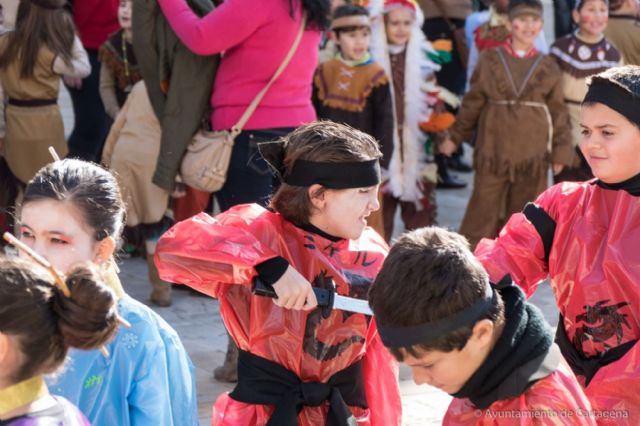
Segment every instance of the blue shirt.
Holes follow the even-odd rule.
[[[121,327],[113,340],[107,346],[110,356],[106,359],[99,350],[85,351],[72,349],[61,373],[46,379],[52,394],[60,395],[77,405],[94,426],[129,426],[189,426],[198,424],[196,391],[193,365],[175,330],[149,307],[126,295],[118,301],[119,315],[132,324],[130,328]]]

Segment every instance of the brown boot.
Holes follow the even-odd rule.
[[[152,288],[150,299],[153,304],[160,307],[166,307],[170,306],[172,302],[171,297],[171,283],[162,280],[159,276],[158,271],[153,260],[154,250],[150,253],[149,252],[150,245],[148,241],[146,242],[147,254],[146,258],[147,260],[149,280],[151,284]],[[155,249],[155,243],[153,248]]]
[[[237,371],[238,355],[238,348],[233,339],[228,335],[228,345],[224,363],[223,365],[214,369],[214,378],[219,381],[224,382],[234,383],[238,381]]]

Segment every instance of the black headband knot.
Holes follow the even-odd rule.
[[[260,143],[258,145],[258,149],[261,155],[267,163],[277,175],[277,177],[281,180],[285,173],[284,161],[285,153],[285,142],[280,140],[281,141],[275,141]]]
[[[265,160],[276,173],[279,179],[286,184],[293,186],[307,187],[316,184],[332,189],[366,188],[374,186],[380,183],[381,179],[380,165],[378,159],[364,161],[344,162],[322,162],[303,160],[299,159],[295,161],[290,171],[284,166],[285,150],[285,142],[281,141],[258,143],[258,149]]]

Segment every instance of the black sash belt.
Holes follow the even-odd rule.
[[[599,370],[599,369],[620,359],[634,346],[638,339],[627,342],[619,346],[613,348],[599,355],[590,357],[585,357],[577,350],[569,339],[564,326],[564,317],[560,314],[555,340],[560,348],[563,355],[575,374],[585,376],[585,386],[587,386]]]
[[[298,426],[297,416],[304,406],[321,406],[325,401],[329,401],[329,409],[326,426],[348,426],[355,425],[355,419],[347,405],[367,408],[362,371],[362,363],[359,361],[333,375],[327,383],[303,383],[296,374],[274,362],[242,350],[239,354],[238,365],[238,383],[229,396],[234,400],[251,404],[274,405],[275,410],[266,426]]]
[[[23,100],[19,99],[9,98],[7,104],[20,107],[37,107],[53,105],[57,104],[57,99],[37,99]]]

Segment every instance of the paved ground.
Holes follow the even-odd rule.
[[[197,295],[184,287],[177,286],[173,292],[174,304],[168,308],[153,308],[177,330],[196,368],[200,421],[201,425],[209,425],[211,421],[211,407],[213,402],[220,393],[231,390],[231,386],[216,382],[211,375],[214,367],[221,364],[224,357],[227,342],[226,335],[219,313],[217,301]],[[448,395],[434,388],[414,385],[408,370],[402,367],[400,377],[404,408],[403,425],[423,426],[440,424],[450,400]],[[439,207],[439,218],[440,225],[456,230],[460,223],[470,194],[470,188],[463,190],[438,191],[437,200]],[[150,289],[147,279],[145,262],[139,258],[120,261],[121,278],[127,292],[140,301],[147,302]],[[533,299],[534,303],[541,307],[550,323],[555,326],[557,322],[557,313],[549,286],[543,285]],[[68,96],[63,92],[60,101],[67,130],[71,128],[73,119]],[[462,176],[471,186],[472,179],[471,175]]]

